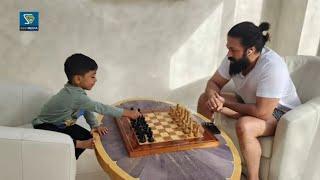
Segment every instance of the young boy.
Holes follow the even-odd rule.
[[[46,103],[42,109],[39,116],[34,119],[32,123],[35,129],[41,129],[54,131],[64,133],[70,135],[74,142],[76,159],[78,159],[81,153],[87,148],[92,148],[93,146],[92,132],[96,131],[101,135],[107,134],[107,128],[99,125],[93,113],[91,112],[95,112],[106,115],[110,115],[116,117],[124,116],[135,120],[139,116],[139,112],[127,110],[107,105],[91,100],[86,94],[85,90],[91,90],[97,80],[96,77],[96,73],[98,66],[94,60],[82,54],[73,54],[65,60],[64,68],[68,81],[63,88]],[[83,115],[91,128],[91,133],[84,128],[74,123],[80,115]]]

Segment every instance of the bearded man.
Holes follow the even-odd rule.
[[[267,136],[274,135],[277,124],[283,114],[284,114],[301,103],[284,61],[278,54],[264,45],[269,39],[269,23],[261,23],[258,27],[250,22],[242,22],[232,27],[228,33],[226,47],[229,49],[227,55],[217,70],[208,82],[204,93],[199,98],[197,112],[212,120],[214,112],[219,112],[232,118],[237,119],[236,130],[241,150],[247,166],[249,180],[255,180],[259,179],[259,168],[261,152],[261,147],[257,138],[261,136]],[[229,80],[233,80],[235,87],[235,95],[221,93],[220,91]]]

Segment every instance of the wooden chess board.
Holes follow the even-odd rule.
[[[161,111],[156,111],[142,112],[149,126],[153,132],[154,142],[150,142],[140,143],[135,133],[133,128],[131,127],[130,120],[126,118],[123,118],[116,120],[119,129],[126,148],[130,157],[136,157],[154,154],[185,150],[196,148],[216,147],[220,144],[217,139],[209,131],[204,128],[204,132],[200,137],[196,137],[192,134],[188,134],[183,131],[181,127],[176,124],[168,113],[169,110],[163,110]]]
[[[155,141],[151,143],[159,143],[172,141],[179,140],[193,139],[196,138],[193,134],[188,134],[183,132],[182,128],[177,125],[169,115],[168,112],[153,112],[149,113],[145,113],[144,116],[150,128],[152,129],[154,138]],[[139,143],[140,145],[147,144],[151,144],[148,142],[144,142],[146,143]],[[204,136],[202,135],[201,134],[200,138]]]

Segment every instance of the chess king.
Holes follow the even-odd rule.
[[[232,27],[227,34],[227,41],[226,45],[228,52],[217,70],[208,82],[205,91],[199,98],[197,112],[212,120],[214,112],[218,112],[237,120],[236,126],[236,130],[241,150],[247,166],[249,180],[258,180],[261,151],[261,147],[257,138],[261,136],[265,136],[274,135],[276,126],[282,115],[291,109],[301,104],[294,85],[291,79],[286,65],[283,59],[273,50],[265,46],[266,42],[270,39],[268,31],[270,24],[265,22],[257,26],[250,22],[242,22]],[[232,94],[222,93],[221,90],[231,79],[235,83],[236,95]]]

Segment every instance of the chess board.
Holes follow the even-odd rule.
[[[192,134],[188,134],[183,132],[183,129],[176,124],[168,113],[169,112],[152,112],[150,113],[145,113],[144,116],[150,128],[152,129],[154,138],[155,141],[152,144],[166,142],[178,140],[183,140],[197,138]],[[148,141],[144,143],[138,143],[141,145],[146,144],[150,144]],[[201,135],[199,138],[203,137],[203,135]]]
[[[141,113],[144,115],[146,121],[153,132],[154,142],[148,142],[140,143],[135,133],[133,128],[131,127],[130,120],[126,118],[117,119],[116,121],[129,156],[130,157],[136,157],[154,154],[170,152],[193,149],[194,148],[198,148],[215,147],[219,145],[218,140],[208,130],[204,129],[204,133],[200,136],[196,137],[192,134],[188,134],[183,131],[181,127],[176,124],[168,113],[169,110],[162,110],[160,111],[146,111]]]

